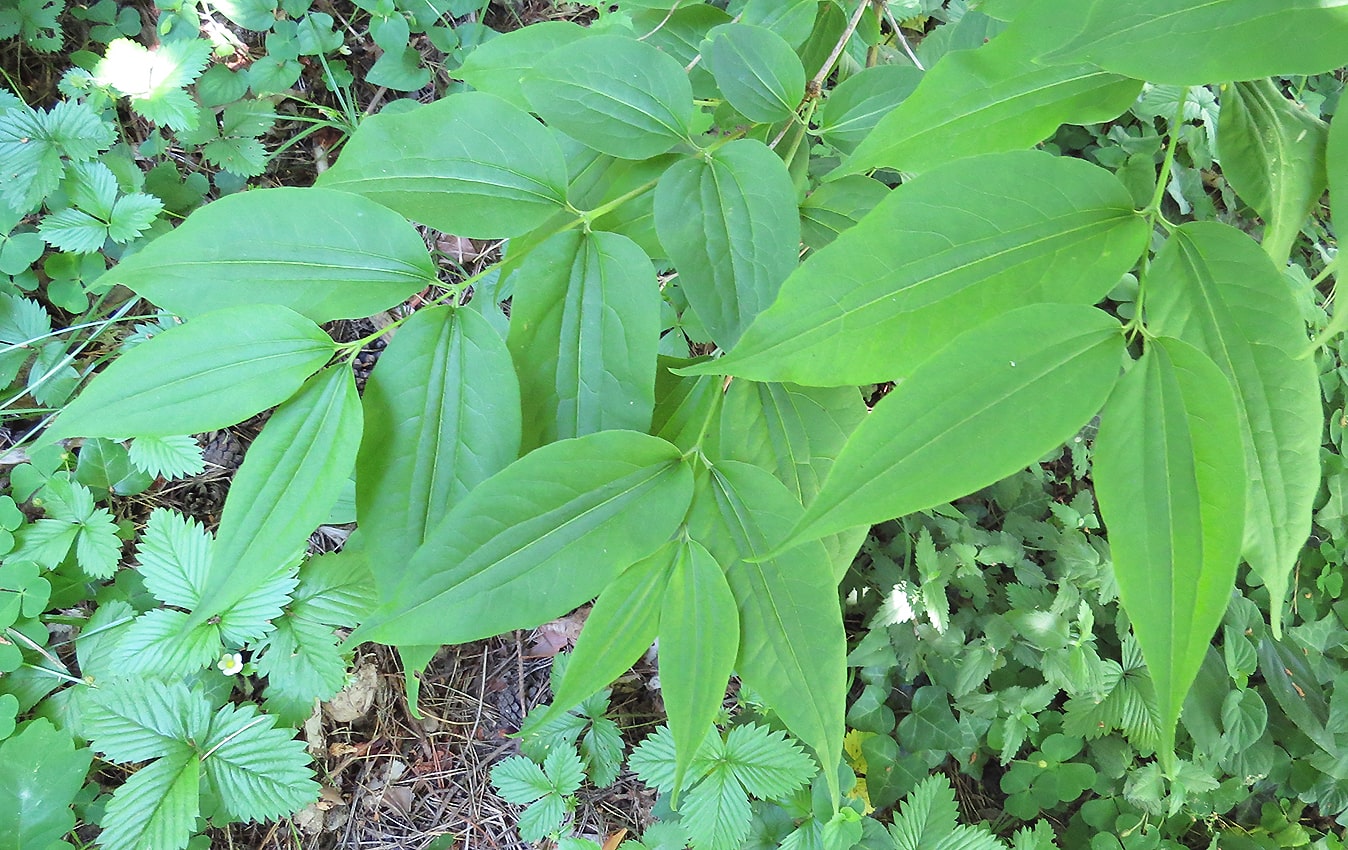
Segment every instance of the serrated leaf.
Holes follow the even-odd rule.
[[[57,730],[46,718],[37,718],[26,724],[22,730],[0,742],[0,798],[13,803],[0,806],[0,830],[15,847],[46,848],[61,840],[76,825],[71,805],[84,783],[92,758],[92,752],[86,748],[75,749],[69,731]]]
[[[100,278],[101,285],[123,284],[178,316],[196,317],[219,308],[275,304],[285,306],[317,322],[367,316],[398,304],[435,280],[437,274],[419,234],[404,218],[366,199],[327,189],[274,188],[249,191],[228,196],[194,211],[181,226],[158,238]]]
[[[79,523],[79,531],[74,542],[76,561],[82,571],[91,578],[102,579],[112,578],[120,560],[122,540],[117,536],[118,526],[110,511],[99,507]]]
[[[200,756],[189,748],[157,760],[137,771],[114,792],[103,817],[99,845],[110,850],[141,850],[148,847],[157,850],[177,850],[186,846],[195,829],[200,803]]]
[[[498,634],[512,628],[533,626],[562,614],[593,597],[625,567],[648,556],[667,541],[682,520],[691,496],[691,472],[676,447],[660,439],[627,431],[607,431],[543,446],[481,483],[449,511],[409,563],[405,580],[349,640],[374,639],[397,646],[454,643]]]
[[[552,134],[524,111],[486,92],[454,94],[407,113],[370,116],[347,142],[338,163],[321,175],[316,185],[363,195],[425,225],[464,237],[493,238],[523,235],[556,214],[565,204],[567,176],[564,158]]]
[[[1246,488],[1243,556],[1260,576],[1272,596],[1271,620],[1275,635],[1280,634],[1283,608],[1294,567],[1310,530],[1312,504],[1319,490],[1319,445],[1322,426],[1316,370],[1310,359],[1301,357],[1306,345],[1305,324],[1284,276],[1244,233],[1217,223],[1191,223],[1176,230],[1157,256],[1148,274],[1155,295],[1145,305],[1149,325],[1158,333],[1183,339],[1213,359],[1234,388],[1245,460]]]
[[[819,386],[852,385],[905,378],[926,357],[972,326],[1032,302],[1095,304],[1139,257],[1146,237],[1146,223],[1134,213],[1130,195],[1111,173],[1081,161],[1034,152],[1014,152],[970,158],[929,172],[897,188],[857,225],[811,256],[786,281],[776,302],[759,316],[730,354],[695,371]],[[902,245],[890,237],[904,232]]]
[[[511,277],[514,288],[508,344],[519,379],[523,405],[523,445],[526,451],[540,445],[610,429],[646,431],[651,423],[659,330],[660,298],[654,268],[645,253],[627,237],[611,233],[570,231],[552,237],[530,253]]]
[[[138,237],[151,226],[163,209],[163,203],[155,196],[143,193],[131,193],[118,198],[114,204],[108,222],[108,236],[116,243],[123,244],[131,241]]]
[[[679,271],[679,286],[718,345],[725,349],[735,344],[746,327],[776,298],[779,288],[797,263],[800,223],[794,211],[795,190],[785,164],[760,141],[743,139],[726,144],[705,158],[691,159],[672,165],[660,179],[655,192],[654,213],[658,237]]]
[[[315,376],[291,399],[277,408],[249,449],[232,482],[221,517],[214,553],[198,607],[193,612],[192,625],[228,611],[255,591],[255,586],[289,566],[312,532],[329,513],[354,463],[362,428],[360,401],[349,369],[331,368]]]
[[[25,107],[10,109],[0,115],[0,161],[6,162],[4,182],[0,182],[0,195],[16,209],[26,209],[35,206],[55,188],[65,172],[63,157],[75,162],[87,161],[112,145],[118,134],[111,122],[104,122],[90,104],[64,99],[47,111],[36,111]]]
[[[40,223],[38,232],[48,243],[59,250],[74,253],[93,253],[101,250],[108,236],[108,229],[105,223],[86,212],[72,207],[56,211],[44,217]]]
[[[266,149],[259,139],[248,137],[227,137],[211,140],[201,147],[202,154],[212,165],[243,177],[252,177],[260,175],[266,171],[267,157]]]
[[[576,752],[567,746],[551,750],[543,762],[542,768],[551,788],[552,792],[562,797],[572,794],[579,788],[585,777],[581,761]]]
[[[521,81],[523,92],[535,111],[550,125],[598,151],[622,158],[644,159],[667,152],[675,143],[688,138],[694,110],[691,86],[679,62],[652,46],[628,37],[599,35],[559,47],[539,59],[532,72]]]
[[[934,850],[947,847],[948,839],[955,829],[958,812],[949,779],[941,774],[925,778],[905,799],[900,805],[894,820],[889,829],[896,850]]]
[[[137,544],[136,555],[141,575],[148,590],[163,603],[189,610],[196,607],[202,585],[210,563],[213,539],[197,521],[167,509],[159,508],[153,510]]]
[[[587,777],[596,787],[607,788],[615,782],[621,770],[625,748],[621,731],[615,722],[607,717],[597,717],[582,737],[579,748]]]
[[[221,639],[221,629],[216,624],[204,623],[190,629],[184,629],[188,616],[186,612],[159,607],[146,612],[137,617],[127,630],[120,644],[119,672],[126,674],[139,674],[168,679],[189,676],[209,667],[218,660],[224,648]]]
[[[199,741],[203,768],[219,793],[222,805],[232,818],[241,821],[260,821],[278,818],[296,811],[317,798],[319,787],[313,780],[304,743],[294,738],[294,729],[274,728],[274,718],[261,713],[252,705],[236,706],[226,705],[211,718],[209,734]]]
[[[288,610],[292,616],[331,626],[352,627],[363,618],[373,604],[374,593],[371,574],[365,558],[354,551],[354,547],[349,545],[340,553],[328,554],[308,559],[301,568],[298,575],[299,583],[295,589]]]
[[[565,817],[565,802],[555,794],[549,794],[528,807],[520,814],[518,825],[520,836],[524,841],[535,842],[542,840],[558,829]]]
[[[733,727],[726,736],[724,760],[730,767],[735,778],[749,794],[764,799],[777,799],[785,797],[806,784],[815,776],[817,768],[813,760],[781,732],[753,724]]]
[[[1088,64],[1034,64],[1025,46],[1009,38],[998,37],[974,50],[956,50],[945,55],[923,78],[911,95],[879,121],[840,168],[839,173],[860,173],[881,165],[917,173],[973,155],[1025,149],[1052,135],[1061,124],[1091,124],[1115,119],[1133,103],[1141,89],[1141,83]]]
[[[100,688],[88,691],[85,699],[81,733],[89,739],[92,747],[110,761],[121,763],[141,762],[190,749],[188,741],[201,741],[210,723],[210,708],[204,697],[189,690],[181,681],[165,682],[143,677],[105,681]]]
[[[749,833],[751,812],[748,798],[744,790],[734,778],[732,770],[728,765],[718,765],[703,781],[689,791],[680,808],[681,823],[685,825],[694,846],[711,850],[732,850],[740,846]]]
[[[260,656],[255,656],[258,673],[268,678],[264,695],[267,711],[277,717],[280,724],[300,725],[313,713],[316,700],[328,700],[345,685],[347,666],[337,648],[337,638],[332,627],[299,617],[290,616],[278,618],[275,629],[267,635]]]
[[[629,759],[629,767],[644,783],[668,794],[673,790],[676,771],[676,756],[674,739],[669,728],[662,725],[644,739],[633,751]],[[723,748],[722,740],[714,727],[709,726],[702,742],[697,751],[688,781],[692,784],[700,780],[714,765],[714,760]]]
[[[129,461],[139,469],[155,477],[163,477],[170,480],[198,474],[204,471],[205,465],[202,448],[193,437],[185,435],[170,435],[157,437],[139,437],[131,441],[129,448]]]
[[[506,759],[492,768],[490,778],[497,791],[506,801],[520,805],[529,804],[553,792],[553,784],[544,773],[541,767],[526,757],[517,755]]]
[[[1176,724],[1181,705],[1229,601],[1241,545],[1245,511],[1244,453],[1235,398],[1227,379],[1209,357],[1187,344],[1171,338],[1156,338],[1143,357],[1118,384],[1104,410],[1094,449],[1096,491],[1102,517],[1108,529],[1119,596],[1133,625],[1155,685],[1161,725],[1161,757],[1172,761]]]
[[[49,441],[77,435],[122,438],[129,436],[168,436],[208,431],[234,424],[290,397],[337,350],[332,340],[310,321],[284,307],[259,305],[221,310],[156,335],[153,339],[123,353],[72,401],[45,432]]]
[[[747,23],[733,23],[718,27],[711,31],[702,46],[702,55],[726,100],[738,112],[753,122],[770,123],[785,120],[793,114],[804,98],[806,83],[804,68],[791,45],[778,34],[769,29]]]

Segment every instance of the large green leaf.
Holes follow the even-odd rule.
[[[760,123],[774,123],[789,118],[801,103],[805,93],[805,72],[800,60],[790,44],[772,30],[746,23],[734,23],[716,27],[702,44],[703,57],[728,104],[749,120]]]
[[[458,236],[484,238],[517,236],[536,228],[565,205],[567,176],[564,159],[554,136],[526,112],[493,95],[481,92],[458,93],[408,112],[375,115],[365,119],[343,149],[339,162],[318,177],[320,186],[363,195],[418,222]]]
[[[658,438],[627,431],[607,431],[547,445],[527,455],[476,487],[442,519],[408,565],[406,579],[351,638],[401,645],[458,643],[490,636],[515,628],[530,627],[562,614],[594,597],[617,575],[667,542],[682,520],[692,495],[691,473],[676,447]]]
[[[84,783],[93,755],[88,748],[75,749],[69,731],[55,729],[46,718],[38,718],[24,725],[23,729],[0,743],[0,801],[0,832],[11,847],[20,848],[47,848],[60,841],[76,824],[71,805]]]
[[[1134,0],[1123,4],[1114,0],[1046,0],[1018,11],[1010,34],[1049,48],[1047,62],[1090,62],[1117,73],[1162,84],[1191,85],[1283,75],[1317,74],[1348,64],[1348,7],[1340,0]]]
[[[1322,418],[1317,370],[1311,358],[1299,358],[1308,341],[1296,296],[1279,270],[1242,231],[1217,223],[1192,223],[1175,230],[1151,266],[1146,283],[1146,313],[1150,329],[1189,342],[1215,361],[1234,387],[1245,459],[1246,505],[1243,555],[1269,588],[1273,628],[1277,635],[1293,570],[1310,531],[1312,507],[1319,489]]]
[[[1102,517],[1107,528],[1120,599],[1131,621],[1155,686],[1162,733],[1161,757],[1171,763],[1180,708],[1230,600],[1241,545],[1245,508],[1245,466],[1236,401],[1227,378],[1208,356],[1182,341],[1160,337],[1151,340],[1144,356],[1117,385],[1104,410],[1095,448],[1094,479]]]
[[[722,568],[706,548],[694,540],[682,542],[674,559],[659,618],[659,669],[662,694],[676,753],[675,783],[676,790],[722,706],[728,680],[734,666],[740,642],[740,621],[736,601]]]
[[[537,65],[539,57],[557,48],[589,36],[590,30],[570,21],[556,20],[543,20],[500,35],[475,47],[461,66],[454,71],[454,76],[463,80],[476,89],[496,95],[522,110],[530,110],[530,104],[524,95],[521,85],[522,78]]]
[[[877,65],[863,70],[848,78],[833,89],[817,115],[818,133],[824,141],[844,153],[851,153],[883,119],[913,93],[923,78],[923,72],[915,67],[896,65]]]
[[[736,348],[720,360],[696,368],[700,371],[821,386],[852,385],[899,379],[962,331],[1016,307],[1038,302],[1095,303],[1111,289],[1142,253],[1148,230],[1144,220],[1135,214],[1129,194],[1112,174],[1083,161],[1034,152],[1010,152],[967,159],[939,168],[897,188],[858,224],[806,260],[784,285],[777,301],[754,322]]]
[[[796,193],[785,163],[760,141],[744,139],[728,143],[708,156],[675,164],[662,176],[656,190],[654,212],[659,239],[678,270],[680,288],[718,345],[729,348],[759,312],[772,303],[781,285],[797,262],[801,228],[795,209]]]
[[[197,210],[173,231],[157,239],[100,278],[100,284],[122,284],[178,316],[193,317],[222,308],[261,304],[281,304],[320,323],[338,318],[364,317],[396,305],[436,281],[436,271],[420,235],[403,217],[367,199],[324,189],[274,188],[230,195]]]
[[[765,469],[733,461],[718,462],[698,491],[689,520],[691,538],[703,544],[724,569],[740,614],[740,642],[735,666],[742,680],[760,694],[800,740],[815,750],[821,764],[837,764],[841,756],[846,691],[845,642],[836,582],[823,545],[813,541],[765,559],[801,516],[802,508],[791,492]]]
[[[859,173],[882,165],[916,173],[971,155],[1028,148],[1054,133],[1063,123],[1086,124],[1113,120],[1134,102],[1142,84],[1087,64],[1033,64],[1026,50],[1016,43],[999,37],[974,50],[956,50],[944,56],[924,77],[913,93],[883,118],[840,168],[841,173]]]
[[[351,370],[335,366],[313,377],[292,399],[278,407],[250,447],[233,480],[222,513],[216,543],[200,601],[184,630],[225,612],[242,601],[304,550],[309,535],[328,515],[354,465],[362,430],[362,413]]]
[[[420,311],[401,326],[381,356],[363,394],[364,432],[356,464],[356,510],[377,584],[388,590],[395,584],[409,558],[440,518],[473,488],[511,463],[520,454],[520,388],[503,339],[482,316],[471,310],[440,307]]]
[[[1263,218],[1266,225],[1262,241],[1265,251],[1277,262],[1284,264],[1312,206],[1326,189],[1325,151],[1329,127],[1303,107],[1288,100],[1268,78],[1255,81],[1234,83],[1223,87],[1217,138],[1222,173],[1243,200]]]
[[[694,96],[700,98],[718,98],[720,93],[710,72],[700,60],[693,62],[700,54],[700,45],[707,33],[717,26],[732,21],[731,17],[720,8],[700,3],[683,3],[673,10],[651,9],[635,10],[631,12],[632,23],[638,32],[645,34],[642,40],[672,57],[683,67],[691,67],[688,73]]]
[[[1124,341],[1117,321],[1101,311],[1082,305],[1036,305],[1011,312],[967,331],[929,359],[879,402],[846,443],[817,498],[809,506],[791,540],[808,539],[934,507],[987,486],[1032,463],[1070,437],[1100,409],[1117,377]]]
[[[786,384],[733,381],[726,392],[720,419],[719,457],[755,464],[773,472],[804,505],[812,504],[850,435],[867,417],[867,407],[856,388],[811,388]],[[821,539],[834,567],[834,576],[840,581],[864,539],[869,524],[861,524]]]
[[[532,73],[522,80],[523,90],[535,111],[551,126],[597,150],[620,158],[643,159],[668,151],[675,143],[689,138],[694,109],[691,85],[680,63],[652,46],[628,37],[601,35],[555,49],[538,60]]]
[[[523,396],[523,445],[527,450],[547,443],[609,429],[648,431],[652,415],[660,314],[660,296],[653,265],[645,253],[628,238],[614,233],[570,231],[556,235],[529,254],[512,277],[513,295],[508,343]]]
[[[653,259],[666,256],[655,229],[653,208],[655,183],[667,168],[679,159],[678,155],[670,154],[643,160],[624,160],[583,147],[583,152],[568,161],[572,166],[571,203],[580,210],[593,210],[623,198],[622,203],[593,219],[590,224],[592,230],[621,234],[632,239]],[[584,164],[578,169],[572,164],[578,161]]]
[[[125,438],[134,436],[159,437],[203,432],[235,424],[288,398],[337,350],[331,339],[311,321],[284,307],[267,305],[222,309],[168,330],[120,355],[73,400],[45,432],[51,441],[72,436]]]

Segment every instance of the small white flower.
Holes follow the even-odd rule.
[[[224,675],[231,676],[236,675],[243,670],[243,663],[241,653],[236,652],[232,653],[227,653],[223,654],[217,665],[220,670]]]

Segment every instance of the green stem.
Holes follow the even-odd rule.
[[[1158,220],[1165,221],[1160,213],[1160,208],[1170,177],[1177,149],[1178,129],[1184,122],[1184,107],[1186,106],[1189,87],[1181,88],[1177,113],[1170,125],[1166,149],[1156,187],[1151,200],[1146,208],[1141,212],[1148,217],[1149,223],[1154,227]]]

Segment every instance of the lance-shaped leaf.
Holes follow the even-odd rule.
[[[222,513],[215,547],[199,603],[183,630],[188,630],[244,600],[304,549],[309,535],[327,517],[354,465],[362,431],[362,413],[351,370],[333,367],[313,377],[294,398],[277,408],[249,449],[232,482]]]
[[[840,233],[854,226],[889,194],[890,188],[876,179],[860,175],[852,175],[823,184],[813,191],[800,205],[802,240],[807,247],[817,250],[832,242]]]
[[[818,496],[809,506],[791,540],[810,539],[861,524],[870,524],[936,506],[985,487],[1032,463],[1070,437],[1100,409],[1117,377],[1124,342],[1118,322],[1101,311],[1081,305],[1037,305],[1017,310],[969,330],[930,358],[880,401],[847,441]]]
[[[1043,60],[1051,62],[1085,61],[1133,78],[1165,84],[1196,85],[1229,80],[1248,80],[1277,75],[1310,75],[1348,65],[1348,8],[1336,0],[1283,0],[1274,4],[1261,0],[1133,0],[1123,3],[1107,0],[1051,0],[1030,5],[1017,13],[1011,34],[1054,47]]]
[[[383,353],[363,392],[364,432],[356,464],[356,500],[359,525],[368,542],[366,549],[376,581],[384,592],[395,586],[408,560],[440,518],[477,485],[504,468],[518,456],[520,439],[520,390],[504,341],[482,316],[473,311],[442,307],[419,311],[401,327]]]
[[[655,47],[628,37],[602,35],[560,47],[540,58],[531,74],[522,81],[523,91],[537,113],[551,126],[597,150],[620,158],[645,159],[665,152],[681,140],[688,139],[694,108],[691,86],[681,64]]]
[[[1250,238],[1232,227],[1214,223],[1190,223],[1176,230],[1153,262],[1148,277],[1146,308],[1148,326],[1158,333],[1187,341],[1213,360],[1231,382],[1240,414],[1237,420],[1244,448],[1246,493],[1243,556],[1262,578],[1271,595],[1271,621],[1276,635],[1280,633],[1282,610],[1295,564],[1310,531],[1313,503],[1319,490],[1322,417],[1317,371],[1311,358],[1299,358],[1306,345],[1305,326],[1295,297],[1283,275]]]
[[[843,153],[851,153],[884,118],[914,92],[923,78],[924,72],[915,67],[895,65],[879,65],[874,67],[866,68],[842,82],[831,91],[818,116],[818,132],[823,140]]]
[[[343,149],[337,164],[319,176],[319,186],[363,195],[418,222],[462,237],[483,238],[518,236],[532,230],[564,207],[567,177],[564,158],[554,136],[526,112],[493,95],[480,92],[454,94],[406,113],[374,115],[364,120]]]
[[[924,77],[913,93],[884,117],[841,167],[840,173],[859,173],[882,165],[916,173],[972,155],[1029,148],[1055,132],[1063,123],[1086,124],[1116,119],[1134,102],[1142,83],[1085,64],[1036,64],[1018,43],[999,37],[975,50],[956,50],[944,56]]]
[[[683,518],[692,495],[691,472],[676,447],[660,439],[628,431],[607,431],[547,445],[521,458],[473,490],[446,515],[409,563],[405,580],[349,641],[374,640],[395,645],[448,644],[483,638],[516,628],[531,627],[563,614],[595,596],[625,568],[646,557],[668,541]]]
[[[821,386],[853,385],[898,379],[966,329],[1020,306],[1041,302],[1093,304],[1106,294],[1139,257],[1148,232],[1127,191],[1111,173],[1083,161],[1034,152],[1014,152],[971,158],[937,169],[897,188],[858,224],[806,260],[784,284],[778,300],[754,322],[736,348],[716,362],[697,367],[695,371]]]
[[[733,381],[726,392],[720,419],[720,442],[717,456],[754,464],[773,472],[804,505],[812,504],[849,437],[868,415],[862,395],[854,388],[811,388],[785,384]],[[821,540],[829,554],[835,577],[840,581],[863,541],[870,523],[862,523]]]
[[[1094,456],[1094,479],[1102,517],[1107,528],[1120,599],[1131,621],[1155,686],[1162,734],[1161,757],[1170,765],[1174,759],[1175,728],[1181,706],[1229,602],[1241,546],[1245,490],[1245,465],[1236,402],[1227,378],[1207,355],[1184,342],[1160,336],[1151,341],[1145,355],[1118,384],[1103,413]]]
[[[220,310],[163,332],[119,356],[72,401],[45,432],[51,441],[72,436],[125,438],[135,436],[160,437],[203,432],[235,424],[288,398],[334,354],[335,344],[316,324],[284,306],[258,305]]]
[[[676,792],[724,701],[726,685],[733,669],[740,642],[740,619],[736,602],[721,566],[704,546],[692,540],[681,543],[672,567],[659,618],[659,666],[661,690],[675,747],[676,762],[674,784]]]
[[[437,272],[416,229],[398,214],[368,199],[324,189],[277,188],[248,191],[223,198],[195,211],[178,228],[152,242],[100,278],[100,284],[122,284],[178,316],[195,317],[220,308],[268,304],[283,305],[320,323],[338,318],[365,317],[398,304],[435,281]]]
[[[804,69],[792,46],[773,30],[745,23],[735,23],[721,26],[710,32],[702,47],[703,57],[726,100],[737,112],[755,123],[771,123],[785,120],[793,114],[804,98],[806,79]]]
[[[660,296],[653,265],[645,253],[629,238],[611,233],[570,231],[555,235],[528,255],[515,274],[508,344],[520,382],[524,407],[523,444],[527,450],[547,443],[609,429],[646,431],[651,423],[659,330]]]
[[[612,683],[625,672],[650,648],[658,633],[663,597],[672,566],[680,553],[680,544],[671,541],[650,556],[629,567],[601,592],[589,614],[547,710],[532,713],[521,732],[524,736],[541,729]]]
[[[800,226],[795,210],[796,193],[785,163],[763,143],[748,139],[730,142],[704,158],[686,160],[671,167],[661,178],[656,190],[654,212],[659,239],[679,272],[680,287],[718,345],[729,349],[757,314],[773,302],[783,281],[795,266],[799,250]]]
[[[1329,127],[1298,104],[1287,99],[1268,78],[1256,81],[1236,83],[1223,87],[1217,139],[1222,172],[1236,192],[1264,219],[1266,226],[1262,241],[1265,250],[1276,262],[1285,263],[1307,215],[1326,189],[1325,154]]]
[[[793,494],[766,470],[734,461],[718,462],[700,488],[689,518],[690,536],[704,545],[724,568],[740,614],[740,640],[736,668],[743,681],[759,693],[798,738],[815,750],[821,764],[836,764],[841,757],[846,691],[845,642],[836,582],[823,545],[813,541],[774,555],[770,550],[784,538],[803,510]]]

